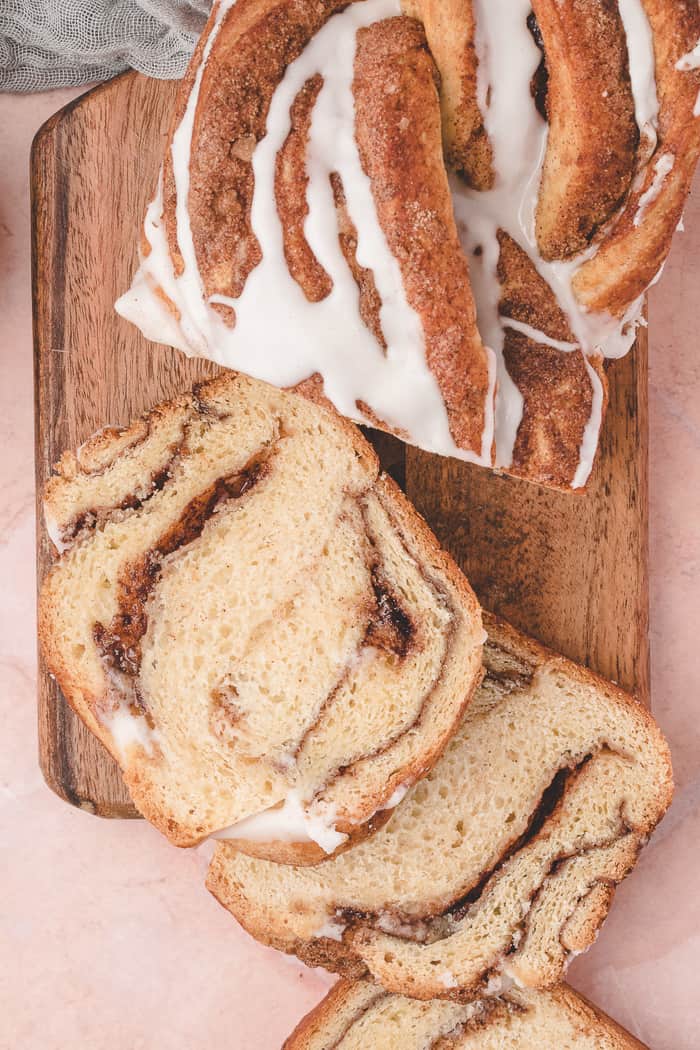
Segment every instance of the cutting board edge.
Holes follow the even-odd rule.
[[[43,263],[48,260],[53,264],[59,252],[56,242],[48,236],[51,221],[59,228],[55,215],[48,221],[45,208],[39,207],[47,169],[55,169],[55,136],[68,117],[99,95],[114,89],[116,82],[133,78],[135,74],[129,71],[92,87],[50,116],[35,133],[30,150],[29,167],[31,229],[31,288],[33,332],[34,462],[35,484],[36,597],[37,607],[45,573],[44,568],[51,555],[43,514],[43,486],[56,458],[50,454],[45,421],[41,408],[42,394],[51,385],[44,354],[51,352],[53,327],[55,299],[48,295],[39,278]],[[84,812],[107,819],[139,819],[140,815],[129,798],[106,801],[88,797],[86,792],[77,790],[71,765],[67,758],[64,723],[57,715],[57,704],[68,704],[48,672],[37,636],[37,733],[38,767],[47,786],[59,799]]]

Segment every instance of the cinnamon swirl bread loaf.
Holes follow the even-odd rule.
[[[387,993],[373,983],[340,981],[311,1013],[305,1017],[283,1046],[283,1050],[450,1050],[543,1050],[645,1050],[642,1043],[566,985],[544,992],[512,989],[500,999],[479,1000],[463,1005],[441,1001],[423,1002]]]
[[[208,887],[255,938],[304,960],[358,978],[370,975],[387,990],[420,999],[444,998],[462,1001],[511,987],[548,988],[561,981],[571,956],[592,944],[611,904],[616,886],[634,866],[638,853],[669,804],[673,792],[668,746],[648,712],[616,687],[530,641],[497,620],[487,616],[488,640],[484,650],[485,677],[458,731],[430,775],[414,787],[375,836],[319,867],[302,869],[253,859],[226,845],[218,845],[208,875]]]
[[[60,557],[44,584],[40,604],[40,636],[47,662],[71,705],[120,763],[137,808],[177,845],[191,845],[212,834],[237,839],[240,849],[300,863],[314,862],[372,831],[414,782],[430,769],[453,732],[481,674],[482,629],[478,604],[466,581],[392,481],[380,473],[374,452],[352,425],[308,400],[232,373],[153,410],[125,430],[106,430],[60,461],[46,489],[46,516]]]
[[[644,293],[660,274],[683,209],[700,150],[700,9],[694,0],[414,0],[403,0],[404,10],[420,19],[439,69],[447,160],[459,174],[452,182],[455,213],[463,246],[468,254],[482,337],[499,360],[495,431],[496,464],[516,475],[554,485],[580,487],[590,474],[608,397],[603,358],[617,358],[629,350],[642,315]]]
[[[224,0],[216,5],[183,85],[156,198],[149,210],[142,243],[142,266],[131,293],[118,302],[118,310],[141,326],[146,335],[287,387],[321,375],[326,396],[345,414],[418,441],[426,447],[487,461],[491,457],[494,371],[478,332],[466,260],[459,242],[442,154],[438,75],[419,23],[403,17],[395,0],[369,0],[344,7],[338,0]]]
[[[364,0],[345,6],[334,0],[218,0],[179,93],[158,190],[146,216],[138,274],[116,307],[150,338],[317,397],[320,389],[344,415],[382,427],[427,450],[485,464],[527,479],[564,488],[584,486],[592,468],[608,396],[603,359],[626,353],[641,322],[644,292],[661,272],[700,151],[700,11],[695,0],[405,0]]]

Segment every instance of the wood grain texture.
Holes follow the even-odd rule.
[[[649,705],[648,578],[648,468],[647,336],[644,328],[631,355],[609,365],[610,402],[601,437],[600,451],[586,493],[564,493],[486,472],[482,469],[408,449],[406,460],[406,492],[469,578],[483,605],[559,652],[613,680]]]
[[[66,448],[75,448],[104,423],[124,424],[151,405],[218,371],[214,366],[149,343],[113,311],[114,300],[128,285],[135,265],[137,233],[157,176],[177,84],[126,74],[86,94],[55,115],[37,134],[32,155],[33,256],[39,581],[53,559],[42,521],[40,494],[52,465]],[[397,478],[469,576],[483,603],[547,644],[617,680],[648,701],[647,591],[647,426],[645,341],[641,341],[636,353],[613,366],[611,399],[602,452],[588,493],[568,496],[410,449],[382,434],[373,438],[385,466]],[[136,816],[117,766],[68,708],[56,685],[39,666],[39,738],[41,766],[48,785],[68,802],[106,817]]]

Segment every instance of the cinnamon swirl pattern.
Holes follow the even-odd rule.
[[[551,992],[512,990],[500,999],[481,999],[465,1005],[441,1001],[423,1002],[386,993],[372,983],[340,981],[311,1013],[305,1017],[284,1044],[282,1050],[375,1050],[479,1050],[540,1050],[544,1047],[575,1048],[579,1050],[645,1050],[642,1044],[598,1009],[564,985]]]
[[[424,1000],[438,998],[462,1001],[503,993],[512,987],[549,988],[561,981],[572,956],[591,946],[612,902],[615,887],[631,870],[643,845],[671,801],[672,777],[667,745],[647,711],[618,689],[528,640],[492,617],[485,617],[489,636],[484,652],[485,677],[459,729],[433,771],[411,790],[373,837],[313,870],[273,864],[243,856],[227,845],[218,846],[208,874],[208,887],[250,933],[265,943],[356,979],[371,976],[384,990]]]
[[[590,476],[607,401],[604,360],[627,352],[642,318],[644,291],[660,275],[700,151],[700,11],[693,0],[405,0],[403,16],[397,0],[360,0],[344,8],[334,0],[221,0],[215,5],[179,96],[157,194],[146,215],[139,271],[116,308],[152,338],[274,383],[326,398],[345,416],[386,429],[427,450],[487,465],[546,485],[581,488]]]
[[[60,463],[46,491],[47,519],[61,556],[44,584],[40,605],[40,635],[47,661],[68,700],[121,764],[128,787],[140,811],[177,845],[192,845],[210,835],[232,839],[244,851],[298,863],[313,863],[375,830],[418,778],[431,768],[454,730],[480,676],[482,630],[478,605],[466,581],[391,480],[380,474],[375,454],[356,429],[328,409],[233,373],[153,410],[124,431],[105,430]]]

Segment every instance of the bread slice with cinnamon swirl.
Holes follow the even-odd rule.
[[[489,615],[485,617],[489,638],[484,650],[485,677],[459,729],[432,772],[412,789],[375,836],[313,870],[274,864],[244,856],[228,845],[218,845],[208,874],[208,887],[254,937],[272,946],[354,978],[372,977],[386,990],[420,999],[443,998],[463,1001],[516,985],[531,988],[550,988],[562,979],[571,956],[591,945],[610,907],[616,886],[633,867],[643,845],[671,801],[672,777],[668,747],[649,713],[620,689],[532,642]]]
[[[501,998],[477,1000],[463,1005],[436,1000],[425,1002],[387,993],[373,983],[340,981],[313,1011],[304,1018],[284,1044],[283,1050],[406,1050],[541,1050],[547,1047],[568,1050],[646,1050],[641,1043],[591,1003],[563,984],[548,992],[512,989]]]
[[[328,409],[232,372],[148,413],[125,430],[106,430],[61,460],[46,489],[45,504],[51,534],[62,553],[41,589],[39,629],[46,660],[71,705],[120,763],[136,807],[177,845],[191,845],[212,834],[227,835],[252,852],[300,863],[315,862],[374,830],[409,787],[430,769],[455,729],[481,674],[482,629],[478,604],[467,582],[393,482],[380,472],[375,453],[356,428]]]

